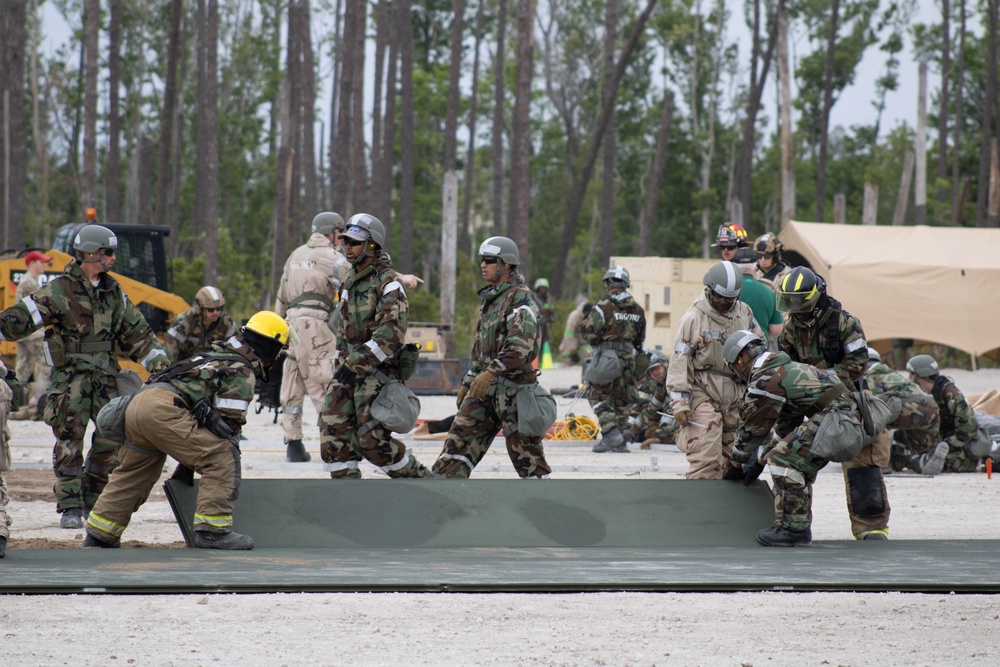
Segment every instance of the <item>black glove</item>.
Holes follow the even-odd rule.
[[[758,456],[759,448],[755,448],[750,454],[748,461],[743,466],[743,477],[745,486],[749,486],[759,478],[764,468],[765,464],[759,460]]]
[[[340,366],[334,374],[334,378],[339,382],[343,384],[354,384],[357,379],[357,374],[345,363]]]
[[[193,486],[194,476],[194,471],[190,468],[179,462],[170,478],[172,480],[176,480],[189,486]]]
[[[743,481],[745,473],[742,467],[730,463],[722,479],[732,481]]]

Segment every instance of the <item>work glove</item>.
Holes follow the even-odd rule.
[[[642,441],[640,445],[640,449],[649,449],[651,445],[659,442],[658,438],[649,438],[643,441]]]
[[[484,370],[477,375],[471,384],[468,395],[469,399],[479,399],[486,395],[490,387],[496,378],[496,374],[488,370]]]
[[[723,480],[736,481],[745,481],[745,472],[742,467],[737,464],[730,463],[723,476]]]
[[[753,450],[750,454],[749,458],[743,466],[743,477],[745,486],[749,486],[759,478],[766,464],[758,458],[759,448]]]
[[[689,423],[690,413],[691,415],[690,409],[683,409],[674,411],[673,416],[674,418],[681,428],[686,428]]]
[[[466,396],[469,392],[469,385],[462,385],[459,389],[457,394],[456,403],[456,407],[460,408]]]
[[[189,486],[193,486],[194,476],[194,471],[189,467],[179,462],[178,464],[170,478],[170,479],[179,481]]]
[[[344,363],[339,366],[333,377],[339,382],[346,385],[351,385],[355,383],[357,379],[357,373],[346,363]]]

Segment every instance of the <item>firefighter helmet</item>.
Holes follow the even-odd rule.
[[[806,313],[815,309],[821,295],[825,290],[825,282],[811,270],[805,267],[797,267],[784,276],[777,288],[778,300],[778,309],[783,312],[798,313]]]
[[[733,246],[744,247],[749,245],[748,235],[746,230],[742,225],[735,223],[725,223],[719,227],[717,235],[717,243],[711,247],[728,246]]]

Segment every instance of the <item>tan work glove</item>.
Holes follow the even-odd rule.
[[[463,384],[459,389],[457,394],[456,405],[459,409],[469,391],[469,386]]]
[[[681,409],[683,410],[678,410],[673,413],[673,417],[682,428],[688,427],[690,415],[691,414],[689,409]]]
[[[658,439],[654,438],[649,438],[645,440],[640,444],[640,449],[646,450],[650,448],[651,444],[658,443]]]
[[[469,399],[479,399],[486,395],[490,387],[496,378],[496,374],[488,370],[484,370],[477,375],[471,384],[468,395]]]

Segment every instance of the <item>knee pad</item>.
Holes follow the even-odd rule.
[[[881,469],[877,467],[850,468],[847,472],[848,488],[853,512],[860,516],[876,516],[885,512],[887,504],[885,497]]]

